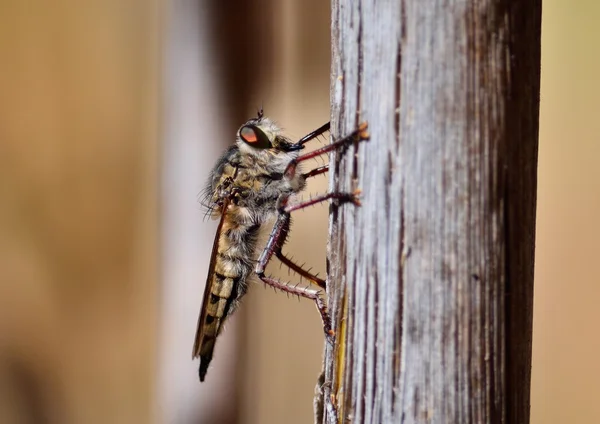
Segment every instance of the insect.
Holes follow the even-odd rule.
[[[367,125],[363,124],[354,132],[334,143],[305,154],[299,154],[306,143],[330,130],[330,123],[325,124],[294,143],[283,135],[281,129],[260,110],[257,117],[249,120],[238,130],[235,144],[228,149],[218,161],[210,175],[205,194],[205,203],[209,214],[220,219],[214,241],[202,305],[192,354],[192,358],[200,357],[199,375],[200,381],[204,381],[212,357],[216,339],[223,327],[223,323],[237,308],[248,287],[248,279],[254,274],[266,284],[284,292],[313,300],[322,318],[326,336],[331,339],[334,335],[321,291],[305,287],[291,286],[265,275],[265,269],[273,254],[284,264],[311,282],[325,289],[326,281],[306,271],[283,254],[282,249],[290,229],[290,213],[330,199],[336,199],[340,204],[348,202],[360,204],[356,193],[331,192],[303,202],[291,203],[290,198],[304,189],[307,179],[329,171],[328,165],[322,166],[305,173],[301,173],[300,164],[304,161],[368,138]],[[262,226],[274,218],[275,222],[265,247],[257,260],[257,237]]]

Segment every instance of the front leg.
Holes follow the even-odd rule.
[[[333,151],[338,149],[342,149],[356,141],[363,141],[369,139],[369,134],[367,130],[368,124],[364,122],[359,125],[359,127],[350,134],[331,144],[317,149],[311,152],[299,156],[291,161],[284,172],[284,176],[290,179],[294,177],[298,164],[302,162]],[[322,172],[326,172],[328,169],[323,168]]]

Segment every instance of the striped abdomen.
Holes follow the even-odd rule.
[[[253,259],[259,225],[244,222],[240,215],[242,208],[236,208],[227,212],[220,222],[215,239],[199,322],[194,346],[193,357],[200,357],[199,379],[203,381],[209,364],[212,358],[215,342],[225,320],[236,308],[247,289],[247,279],[251,272],[254,263]]]

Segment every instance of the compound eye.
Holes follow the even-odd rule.
[[[246,125],[241,128],[239,132],[240,138],[246,143],[254,147],[259,148],[271,148],[272,145],[266,134],[256,126]]]

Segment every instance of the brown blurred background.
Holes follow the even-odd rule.
[[[298,138],[329,118],[329,3],[317,0],[266,0],[217,2],[187,0],[58,2],[5,0],[0,5],[0,423],[312,423],[312,394],[321,363],[322,334],[318,315],[310,302],[292,300],[256,285],[224,333],[205,384],[197,381],[197,363],[190,361],[191,347],[216,223],[204,220],[196,198],[216,157],[232,140],[237,127],[260,107]],[[532,423],[600,423],[600,342],[594,327],[600,320],[600,268],[595,265],[600,233],[600,111],[600,3],[593,0],[544,2],[538,220],[532,397]],[[324,270],[327,209],[315,208],[298,216],[287,249],[300,260]],[[325,176],[307,189],[312,193],[327,189]]]

